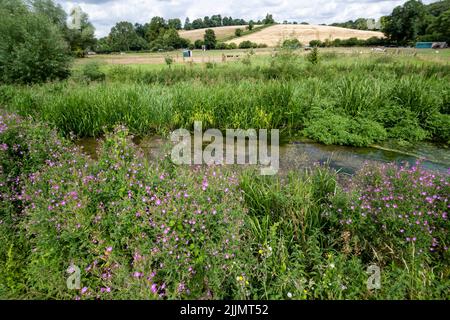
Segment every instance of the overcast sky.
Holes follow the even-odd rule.
[[[389,14],[395,6],[402,4],[406,0],[222,0],[218,1],[210,0],[76,0],[70,1],[56,0],[68,13],[73,6],[78,4],[89,16],[96,29],[96,35],[100,37],[107,35],[114,24],[120,21],[126,21],[143,23],[147,22],[154,16],[161,16],[167,19],[176,17],[181,18],[183,23],[186,16],[190,17],[191,21],[196,18],[218,14],[235,18],[251,19],[256,20],[263,19],[266,13],[272,13],[276,21],[281,22],[285,20],[301,22],[305,21],[312,24],[342,22],[360,17],[371,18],[378,18],[383,15]],[[437,0],[423,0],[424,3],[431,3]]]

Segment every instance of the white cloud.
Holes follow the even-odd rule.
[[[74,6],[78,4],[89,16],[96,29],[96,36],[105,36],[116,22],[125,21],[144,23],[149,21],[154,16],[162,16],[166,18],[180,17],[183,22],[187,15],[191,20],[217,14],[238,18],[258,20],[263,19],[268,12],[272,14],[277,21],[304,21],[317,24],[324,23],[341,22],[361,17],[370,18],[378,18],[383,15],[389,14],[395,6],[403,4],[406,0],[309,0],[305,1],[291,0],[223,0],[219,2],[208,0],[75,0],[71,1],[57,0],[67,12]],[[436,0],[424,0],[423,3],[430,3]]]

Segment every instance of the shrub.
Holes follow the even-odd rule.
[[[201,49],[204,44],[204,41],[200,40],[196,40],[194,43],[195,49]]]
[[[165,56],[165,59],[164,57],[166,65],[170,68],[171,66],[174,62],[174,58],[170,56]]]
[[[244,41],[239,44],[239,48],[241,49],[245,49],[256,48],[259,46],[257,44],[247,40],[245,41]]]
[[[297,49],[302,47],[302,45],[298,39],[294,38],[295,39],[288,39],[284,40],[282,44],[282,48],[291,49]]]
[[[310,46],[313,47],[319,47],[323,46],[322,42],[319,40],[311,40],[309,43]]]
[[[318,47],[314,47],[311,52],[307,54],[306,59],[313,65],[315,65],[319,63],[320,59],[319,52],[317,48]]]
[[[373,121],[366,119],[353,119],[323,111],[317,112],[311,120],[307,121],[305,126],[304,133],[309,137],[325,144],[350,145],[359,146],[367,146],[377,141],[381,141],[387,138],[387,134],[383,126]]]
[[[104,81],[106,76],[105,73],[100,70],[100,64],[97,62],[90,62],[86,64],[85,64],[82,69],[82,73],[83,77],[89,81]]]
[[[217,42],[216,49],[221,50],[228,49],[228,47],[226,43],[220,42],[218,44]]]
[[[450,144],[450,114],[445,114],[435,113],[429,117],[425,126],[430,131],[432,136],[435,141],[443,142],[449,144]]]
[[[70,54],[68,46],[58,28],[49,21],[47,17],[37,13],[31,12],[22,2],[16,1],[14,7],[0,6],[0,15],[2,18],[0,22],[0,33],[2,36],[0,43],[0,82],[13,83],[29,83],[44,82],[49,80],[60,79],[68,77],[70,73]]]

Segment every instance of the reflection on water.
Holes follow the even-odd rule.
[[[374,147],[362,148],[332,145],[328,146],[309,141],[300,141],[280,146],[280,171],[283,172],[302,169],[310,167],[315,163],[328,163],[330,167],[345,173],[352,174],[359,169],[366,163],[393,162],[400,164],[406,162],[413,164],[420,159],[422,167],[443,172],[447,172],[450,167],[450,151],[448,147],[427,143],[421,143],[413,145],[403,145],[393,142],[386,143],[380,146]],[[143,152],[146,158],[153,161],[161,158],[170,148],[167,148],[167,139],[155,136],[132,140]],[[86,138],[76,141],[76,144],[83,147],[84,152],[95,159],[97,158],[96,150],[99,144],[99,140],[92,138]]]

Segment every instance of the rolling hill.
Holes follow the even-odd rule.
[[[284,40],[296,38],[303,44],[307,44],[312,40],[319,40],[323,41],[327,39],[333,40],[338,38],[343,40],[353,37],[364,40],[373,37],[384,37],[383,33],[374,31],[369,31],[349,29],[337,27],[314,25],[287,25],[281,24],[279,25],[275,25],[254,33],[227,41],[227,43],[233,42],[239,45],[243,41],[251,41],[259,44],[261,43],[266,44],[270,47],[276,46],[282,43]]]
[[[179,31],[179,35],[183,38],[189,39],[192,43],[193,42],[197,40],[202,40],[206,30],[209,29],[213,29],[215,32],[217,40],[222,41],[232,36],[234,36],[235,32],[236,29],[240,28],[244,30],[247,26],[245,25],[240,25],[236,26],[226,26],[210,28],[206,28],[184,31],[185,30]]]

